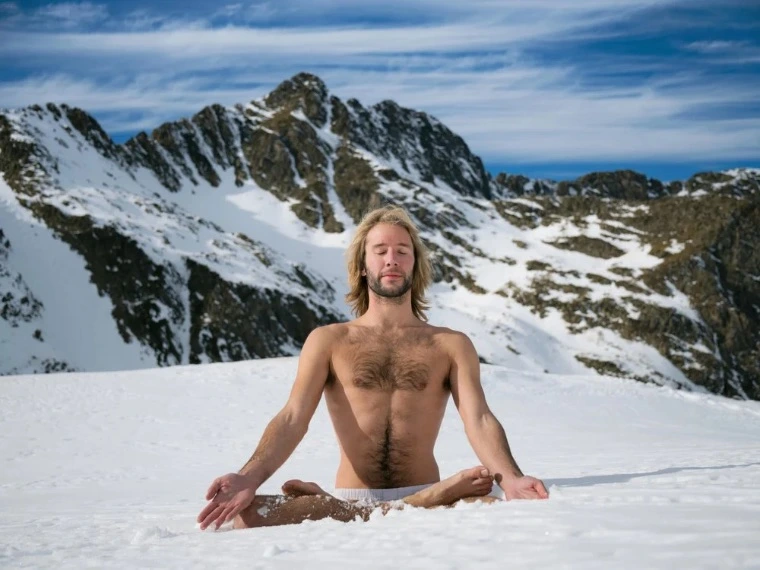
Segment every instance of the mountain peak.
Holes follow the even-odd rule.
[[[265,102],[268,107],[285,109],[292,111],[300,109],[312,122],[321,127],[325,124],[327,118],[326,107],[329,94],[325,83],[318,77],[312,74],[302,72],[279,84],[270,94],[265,97]]]

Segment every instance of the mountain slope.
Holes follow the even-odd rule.
[[[0,113],[1,226],[8,245],[0,249],[1,349],[15,358],[1,372],[11,373],[66,369],[95,370],[231,360],[295,354],[313,326],[349,318],[341,297],[346,288],[342,253],[358,220],[367,209],[388,202],[404,205],[416,219],[433,254],[436,282],[432,291],[432,321],[460,328],[472,336],[483,360],[532,371],[583,373],[590,368],[606,373],[742,398],[760,399],[760,263],[757,228],[760,172],[746,169],[697,175],[687,181],[665,184],[632,172],[592,173],[573,182],[540,181],[504,174],[491,178],[463,140],[431,116],[386,101],[370,107],[333,97],[318,77],[300,73],[261,99],[227,108],[213,104],[190,118],[163,125],[117,146],[85,111],[51,104]],[[47,252],[31,263],[51,270],[35,281],[28,274],[28,256],[11,254],[29,239],[29,229],[65,245],[73,269],[54,269]],[[66,317],[79,336],[64,341],[50,329],[62,326],[59,306],[70,306],[70,296],[86,300],[87,308]],[[61,274],[69,271],[90,277],[69,284],[40,299]],[[90,347],[94,338],[110,338],[107,361],[93,359]]]

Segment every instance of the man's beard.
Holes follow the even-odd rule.
[[[367,277],[368,285],[371,291],[372,291],[379,296],[388,299],[399,299],[407,293],[412,288],[412,276],[408,275],[404,277],[403,281],[399,284],[387,286],[383,285],[382,278],[370,275],[368,272]]]

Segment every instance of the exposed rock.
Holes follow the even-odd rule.
[[[21,322],[29,323],[40,317],[43,307],[42,303],[36,298],[31,290],[26,284],[22,275],[12,269],[7,265],[11,244],[0,227],[0,317],[9,323],[11,327],[18,327]]]
[[[560,249],[564,249],[582,252],[588,255],[605,259],[609,259],[621,256],[624,252],[608,242],[597,238],[592,238],[585,236],[575,236],[562,239],[552,242],[552,245]]]
[[[320,306],[317,310],[303,299],[287,295],[271,289],[258,289],[242,284],[229,283],[203,265],[188,259],[191,322],[190,329],[190,363],[197,363],[207,361],[233,361],[256,358],[292,355],[300,348],[310,332],[318,326],[340,320],[340,316]]]
[[[84,111],[78,108],[72,108],[64,104],[60,109],[74,128],[95,148],[104,156],[113,160],[118,160],[121,153],[119,147],[116,146],[108,135],[94,118]],[[54,104],[49,103],[47,107],[55,116],[60,112],[56,109]]]
[[[366,161],[356,156],[348,145],[340,145],[335,162],[334,177],[335,189],[346,211],[351,217],[355,223],[359,222],[365,213],[379,206],[382,200],[378,193],[379,182],[373,170]]]
[[[551,195],[555,193],[556,189],[556,183],[550,181],[530,179],[522,175],[511,175],[504,173],[500,173],[493,179],[493,184],[495,189],[494,195],[509,198],[514,197]]]
[[[0,171],[8,185],[18,193],[33,197],[37,192],[36,179],[39,167],[35,163],[35,153],[37,149],[33,143],[14,136],[14,127],[5,115],[0,114]]]
[[[326,105],[328,97],[327,88],[321,79],[311,74],[301,73],[283,82],[265,98],[266,105],[271,108],[285,109],[288,114],[299,109],[316,127],[323,127],[327,119]]]
[[[166,188],[175,192],[179,190],[181,186],[180,176],[164,155],[157,143],[142,132],[125,142],[125,147],[132,156],[134,156],[137,163],[141,164],[153,172],[160,183]]]
[[[183,304],[176,291],[181,279],[170,265],[158,265],[150,259],[132,238],[122,235],[115,226],[96,226],[89,216],[72,217],[65,214],[53,206],[40,202],[31,202],[28,207],[65,242],[85,259],[91,278],[101,296],[108,296],[113,304],[112,313],[120,334],[125,342],[136,341],[153,349],[158,365],[180,364],[183,357],[181,343],[174,331],[182,325],[185,315]]]

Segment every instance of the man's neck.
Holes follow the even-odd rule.
[[[420,321],[414,314],[412,310],[411,299],[411,295],[407,294],[399,299],[388,299],[378,296],[374,293],[370,293],[369,304],[368,311],[360,318],[365,325],[383,328],[395,328],[415,325],[419,325]]]

